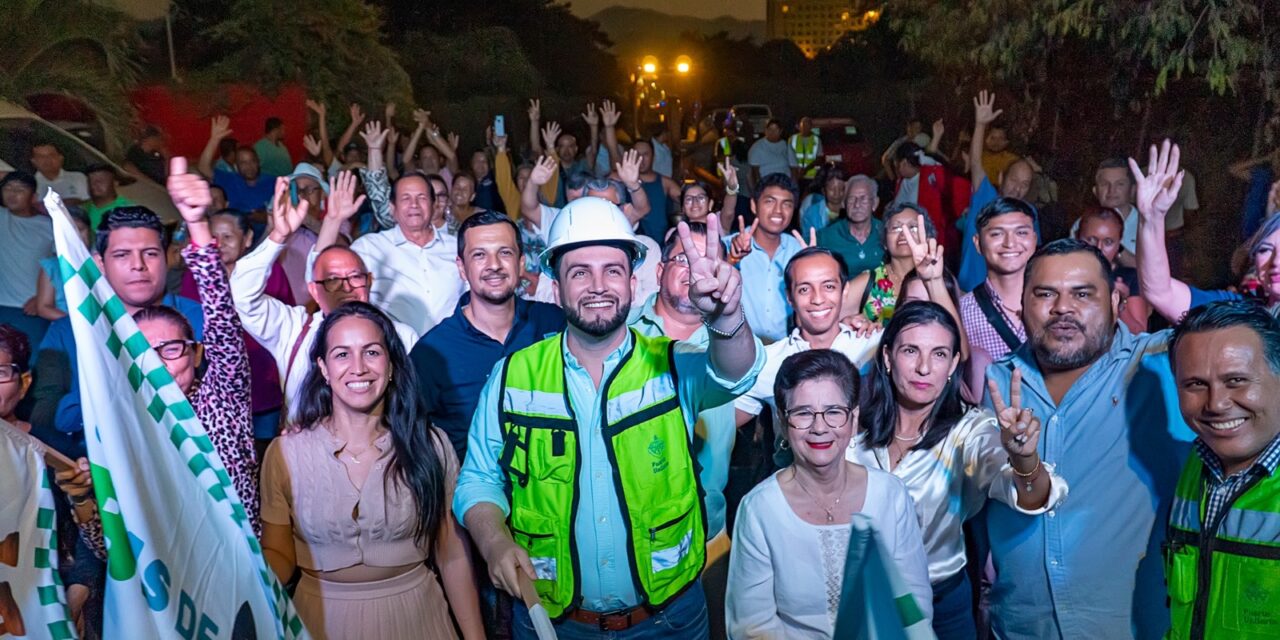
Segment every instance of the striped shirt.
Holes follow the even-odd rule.
[[[1215,529],[1222,513],[1233,500],[1246,490],[1256,476],[1267,476],[1275,473],[1280,464],[1280,437],[1275,437],[1266,447],[1249,468],[1227,476],[1221,461],[1215,452],[1199,438],[1194,442],[1195,449],[1209,473],[1204,476],[1207,484],[1207,503],[1205,508],[1204,521]]]

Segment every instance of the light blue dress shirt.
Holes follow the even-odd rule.
[[[694,431],[693,451],[700,470],[699,477],[705,493],[704,500],[708,524],[707,531],[708,539],[713,538],[726,527],[726,501],[723,493],[727,484],[732,451],[736,441],[736,429],[734,404],[729,402],[717,407],[705,409],[699,413]],[[641,334],[650,337],[665,336],[664,321],[654,310],[656,294],[646,302],[638,318],[630,325]],[[705,327],[699,327],[685,342],[705,350],[709,344],[709,337]]]
[[[989,502],[986,522],[997,576],[991,595],[992,624],[999,637],[1011,640],[1091,638],[1097,640],[1161,637],[1169,625],[1160,549],[1169,509],[1177,479],[1195,435],[1183,424],[1167,355],[1169,332],[1133,335],[1120,324],[1109,350],[1083,373],[1057,405],[1052,400],[1028,343],[987,368],[1007,402],[1013,365],[1022,371],[1022,407],[1033,409],[1042,424],[1038,453],[1072,488],[1065,502],[1039,516],[1024,515],[1001,503]],[[992,407],[988,393],[983,404]]]
[[[578,509],[573,519],[583,608],[601,613],[636,606],[641,602],[631,574],[627,533],[601,429],[602,391],[565,345],[563,349],[566,384],[573,412],[577,419],[580,464]],[[462,523],[466,512],[481,501],[495,504],[507,514],[511,511],[506,492],[508,480],[498,461],[503,445],[499,415],[501,370],[505,359],[495,366],[480,396],[468,439],[468,452],[460,472],[453,500],[454,515]],[[739,381],[723,380],[712,367],[706,349],[687,343],[677,343],[674,358],[679,400],[691,439],[696,417],[702,410],[728,403],[751,386],[764,363],[764,348],[756,339],[754,364]],[[635,342],[629,331],[623,343],[604,360],[602,380],[608,378]]]
[[[784,283],[785,268],[790,259],[803,248],[797,240],[787,232],[780,236],[780,245],[772,257],[752,238],[752,251],[737,265],[741,272],[743,292],[742,301],[748,323],[755,335],[768,342],[780,340],[787,336],[787,323],[791,315],[791,309],[787,300]],[[724,237],[727,251],[737,233]]]

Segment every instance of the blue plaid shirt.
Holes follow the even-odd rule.
[[[1272,475],[1280,465],[1280,437],[1275,437],[1262,452],[1250,467],[1228,477],[1217,454],[1198,437],[1194,443],[1195,449],[1209,473],[1205,475],[1207,486],[1207,503],[1205,508],[1204,523],[1216,523],[1221,513],[1230,501],[1241,493],[1254,477]]]

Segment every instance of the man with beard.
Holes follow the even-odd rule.
[[[457,270],[471,289],[461,297],[454,313],[428,332],[412,349],[410,357],[418,373],[419,387],[430,421],[448,435],[460,460],[465,459],[467,436],[481,391],[495,363],[513,353],[565,328],[564,313],[555,305],[521,299],[515,295],[523,262],[517,227],[507,216],[486,210],[468,218],[458,229]]]
[[[753,383],[764,359],[741,308],[741,275],[723,260],[718,219],[710,219],[704,253],[695,244],[687,224],[677,228],[689,263],[689,297],[710,337],[708,348],[644,336],[625,325],[636,283],[633,271],[645,251],[619,207],[601,198],[585,197],[568,204],[552,223],[541,264],[553,277],[569,324],[565,331],[513,354],[494,367],[475,414],[452,506],[486,561],[495,586],[517,596],[532,585],[562,637],[588,638],[637,637],[707,638],[708,610],[699,578],[705,563],[705,546],[692,543],[705,534],[706,516],[699,495],[692,441],[697,414],[726,403]],[[516,639],[536,638],[528,612],[517,598],[514,615]]]
[[[1134,335],[1116,321],[1120,295],[1114,290],[1110,263],[1096,248],[1072,238],[1049,243],[1034,254],[1026,268],[1021,312],[1028,339],[1023,346],[987,368],[987,377],[1006,398],[1014,371],[1021,371],[1021,403],[1043,422],[1038,455],[1071,485],[1071,498],[1041,516],[1028,516],[996,502],[989,503],[986,520],[997,577],[990,596],[992,624],[999,637],[1008,639],[1079,638],[1158,638],[1168,628],[1168,611],[1164,603],[1159,551],[1164,529],[1153,524],[1166,513],[1187,446],[1168,360],[1168,333]],[[1038,468],[1018,480],[1031,481],[1045,470]],[[992,406],[989,392],[984,404]]]

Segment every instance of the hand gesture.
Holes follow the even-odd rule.
[[[547,184],[558,169],[558,162],[552,155],[545,155],[538,160],[531,172],[529,179],[531,183],[539,187]]]
[[[349,110],[351,121],[354,126],[358,126],[365,121],[366,116],[361,106],[354,103],[350,105]]]
[[[309,209],[309,204],[307,200],[301,198],[298,205],[294,206],[289,195],[289,188],[290,180],[286,177],[278,177],[276,183],[272,202],[272,206],[268,238],[279,244],[284,244],[293,233],[303,224]]]
[[[349,220],[359,209],[366,199],[364,195],[357,197],[355,195],[357,181],[355,175],[349,171],[341,171],[337,176],[329,180],[330,187],[327,202],[327,215],[335,216],[342,221]]]
[[[810,229],[809,237],[807,242],[799,230],[792,230],[791,234],[800,244],[802,248],[808,248],[817,246],[816,231],[815,227]]]
[[[593,130],[599,126],[600,119],[595,107],[594,103],[588,103],[586,112],[581,114],[583,118]]]
[[[384,148],[389,130],[385,129],[381,122],[375,120],[367,123],[361,132],[361,135],[371,153],[376,149],[380,150]]]
[[[451,149],[456,153],[459,147],[460,142],[460,138],[458,134],[454,132],[450,132],[447,136],[447,142]]]
[[[327,108],[325,104],[317,101],[308,99],[306,103],[307,108],[316,114],[319,119],[324,119],[327,112]]]
[[[726,157],[723,162],[718,167],[724,177],[724,184],[727,191],[736,192],[739,190],[739,180],[736,169],[733,165],[730,159]]]
[[[540,104],[540,100],[535,98],[536,99],[530,99],[529,106],[527,111],[530,122],[540,122],[541,118]]]
[[[426,129],[430,129],[431,122],[430,118],[431,112],[421,109],[415,109],[413,115],[413,120],[418,124],[418,128],[426,130]]]
[[[55,471],[55,483],[73,502],[77,503],[93,498],[93,486],[89,463],[86,458],[82,457],[76,460],[76,469],[63,469]]]
[[[543,148],[549,153],[555,149],[555,145],[561,134],[562,130],[558,123],[553,121],[547,123],[542,129]]]
[[[842,318],[841,322],[850,328],[857,336],[867,338],[872,336],[883,328],[879,322],[872,321],[864,313],[857,313]]]
[[[748,254],[752,251],[752,240],[754,232],[759,221],[758,217],[749,227],[745,227],[743,216],[737,216],[739,232],[732,240],[730,248],[730,259],[735,263],[740,261]],[[709,219],[718,216],[708,216]]]
[[[207,210],[212,203],[211,191],[208,184],[200,175],[188,173],[188,164],[186,158],[181,156],[174,156],[170,161],[170,169],[166,184],[167,190],[182,218],[189,225],[204,222]]]
[[[620,119],[620,112],[612,101],[608,100],[604,100],[601,107],[601,120],[606,128],[615,127]]]
[[[939,140],[945,131],[944,120],[941,117],[932,123],[932,140]]]
[[[387,131],[387,137],[386,146],[392,149],[397,149],[397,144],[400,138],[400,133],[396,128],[390,127]]]
[[[907,231],[904,235],[912,253],[916,271],[923,283],[942,277],[944,270],[943,256],[944,248],[935,238],[928,238],[924,231],[926,229],[923,215],[919,215],[917,221],[917,227],[923,237],[917,240],[915,232]]]
[[[1140,214],[1146,222],[1163,222],[1165,215],[1177,200],[1184,174],[1179,168],[1180,152],[1179,147],[1166,139],[1157,151],[1156,145],[1151,146],[1148,166],[1146,176],[1139,168],[1136,161],[1130,157],[1129,165],[1137,184],[1136,204]]]
[[[322,152],[322,146],[319,140],[311,134],[306,134],[303,139],[304,147],[311,156],[319,157]]]
[[[994,121],[1002,114],[1002,110],[993,110],[995,96],[993,92],[982,90],[974,100],[975,112],[975,125],[987,125]]]
[[[229,118],[225,116],[214,116],[211,121],[210,139],[221,141],[231,135],[232,131]]]
[[[988,378],[987,382],[992,402],[1001,430],[1001,442],[1011,459],[1038,457],[1037,447],[1041,424],[1033,410],[1021,407],[1021,370],[1015,368],[1010,384],[1010,404],[1006,405],[994,379]]]
[[[677,228],[685,253],[689,261],[689,300],[699,311],[707,323],[723,317],[732,317],[738,312],[741,295],[741,273],[722,258],[723,247],[720,238],[720,225],[718,216],[707,216],[706,249],[705,254],[699,252],[694,242],[687,222],[681,221]]]
[[[640,170],[641,162],[640,157],[637,151],[633,149],[625,152],[620,163],[616,164],[615,168],[621,181],[629,188],[640,182]]]

